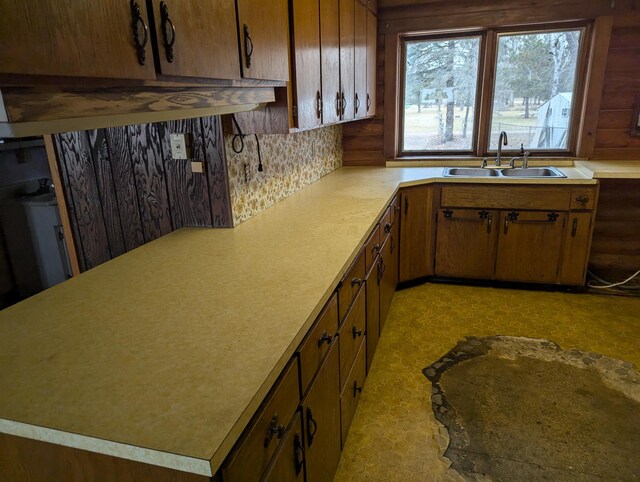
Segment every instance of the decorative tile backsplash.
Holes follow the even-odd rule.
[[[337,125],[293,134],[258,135],[264,172],[258,172],[258,157],[255,136],[249,135],[244,137],[245,146],[243,152],[236,154],[232,148],[233,135],[225,135],[225,145],[234,225],[241,223],[281,200],[316,181],[325,175],[342,166],[342,128]]]

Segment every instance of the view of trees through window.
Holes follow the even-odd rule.
[[[516,150],[522,145],[529,150],[567,150],[571,121],[575,83],[582,29],[498,34],[497,39],[497,55],[489,132],[489,149],[496,150],[500,130],[509,133],[509,143],[505,149]],[[474,150],[474,127],[477,120],[476,99],[481,43],[479,36],[406,41],[402,151],[464,152]]]
[[[475,114],[475,104],[478,76],[480,37],[406,42],[404,122],[404,136],[403,151],[416,151],[471,150],[473,146],[473,138]]]

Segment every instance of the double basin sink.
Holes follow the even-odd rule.
[[[505,177],[510,178],[514,177],[519,178],[564,178],[567,176],[555,167],[514,168],[483,168],[461,167],[445,167],[443,172],[444,177]]]

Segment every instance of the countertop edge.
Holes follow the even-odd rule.
[[[0,433],[6,434],[78,449],[138,462],[209,477],[213,476],[209,460],[204,460],[177,454],[164,452],[136,446],[58,430],[4,419],[0,419]]]

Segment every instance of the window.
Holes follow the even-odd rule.
[[[580,76],[586,26],[519,31],[487,31],[464,34],[414,37],[409,36],[402,38],[402,104],[399,108],[398,149],[401,155],[427,155],[448,154],[487,155],[496,151],[500,132],[507,131],[509,143],[502,150],[518,151],[522,148],[550,155],[566,155],[575,149],[576,104],[581,86],[577,80]]]

